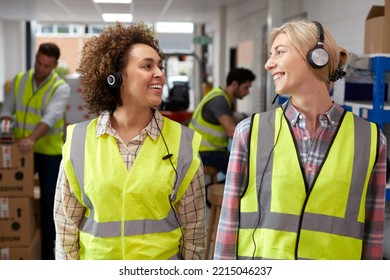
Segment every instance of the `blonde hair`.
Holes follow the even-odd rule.
[[[317,46],[318,38],[318,32],[316,24],[314,22],[303,20],[297,20],[285,23],[281,26],[272,30],[269,35],[269,43],[272,44],[275,39],[279,34],[284,33],[289,39],[293,45],[305,60],[308,64],[307,55],[309,51]],[[323,26],[324,36],[324,49],[329,53],[329,60],[327,65],[319,69],[311,68],[317,78],[327,83],[328,89],[332,87],[333,83],[330,79],[333,74],[337,71],[339,66],[346,64],[349,58],[348,52],[344,49],[339,47],[329,30]]]

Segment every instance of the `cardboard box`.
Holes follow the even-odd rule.
[[[365,27],[364,55],[365,54],[390,53],[390,35],[388,31],[390,27],[390,0],[385,0],[385,6],[378,6],[376,5],[372,6],[366,18]]]
[[[39,260],[42,258],[41,251],[41,234],[39,229],[35,230],[35,231],[33,239],[30,245],[26,247],[10,247],[0,248],[0,260]]]
[[[33,188],[34,184],[34,163],[33,152],[26,154],[21,154],[16,144],[0,144],[0,197],[23,197],[27,196],[32,197],[34,196],[34,192]]]
[[[9,247],[19,247],[30,246],[36,228],[33,204],[33,197],[9,197],[11,198],[0,197],[0,248]]]

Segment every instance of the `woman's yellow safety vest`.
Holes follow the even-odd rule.
[[[326,260],[361,259],[365,217],[365,206],[368,183],[376,160],[379,135],[379,130],[375,124],[366,121],[347,111],[343,117],[318,174],[311,188],[307,185],[294,140],[288,124],[281,108],[254,115],[250,143],[249,176],[248,188],[241,199],[237,259],[321,259]]]
[[[214,124],[208,122],[203,118],[202,113],[204,107],[209,101],[218,96],[223,96],[226,100],[232,109],[232,105],[227,95],[220,87],[216,87],[209,93],[203,97],[199,104],[196,108],[194,112],[194,117],[189,124],[189,128],[193,129],[202,135],[202,140],[200,150],[201,152],[210,151],[226,151],[228,144],[228,138],[225,131],[223,126],[219,124],[218,125]]]
[[[174,208],[187,190],[200,165],[198,154],[198,149],[201,139],[200,135],[189,129],[164,117],[164,123],[162,131],[170,152],[173,156],[169,159],[162,159],[168,153],[161,135],[154,141],[150,137],[146,137],[133,166],[128,170],[120,155],[115,138],[107,134],[96,138],[96,131],[97,119],[69,126],[67,132],[67,137],[63,151],[64,169],[72,191],[80,203],[86,207],[85,216],[79,227],[80,259],[128,259],[147,260],[180,259],[179,245],[182,237],[182,231]]]
[[[53,94],[59,85],[65,82],[58,74],[54,72],[45,84],[34,93],[33,84],[33,69],[26,72],[21,72],[16,76],[14,84],[15,104],[16,104],[15,117],[15,126],[14,130],[15,138],[18,139],[27,137],[31,134],[42,118],[45,110],[49,103]],[[49,155],[61,155],[63,143],[64,118],[62,116],[49,131],[46,135],[39,139],[34,145],[34,152]]]

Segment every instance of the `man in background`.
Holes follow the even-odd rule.
[[[215,167],[217,171],[226,174],[227,167],[229,159],[228,140],[233,137],[234,131],[237,124],[241,119],[234,116],[234,107],[236,99],[242,99],[249,94],[252,83],[256,77],[252,71],[244,68],[234,68],[228,74],[226,80],[226,87],[219,86],[212,89],[204,96],[195,110],[189,125],[189,127],[193,129],[202,135],[202,140],[200,150],[200,155],[205,166],[210,166]]]
[[[34,171],[38,173],[40,185],[40,203],[42,242],[42,259],[47,260],[54,259],[55,233],[53,215],[54,197],[63,144],[64,114],[70,93],[70,86],[54,71],[57,66],[60,55],[60,48],[54,43],[42,43],[36,55],[34,68],[18,73],[13,80],[0,112],[0,118],[12,120],[14,124],[14,136],[21,153],[34,152]]]

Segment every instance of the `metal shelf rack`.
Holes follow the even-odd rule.
[[[358,107],[358,115],[361,117],[373,122],[377,123],[383,132],[385,123],[390,123],[390,108],[389,104],[386,104],[385,95],[385,90],[386,72],[390,71],[390,56],[382,56],[378,55],[370,58],[370,67],[373,73],[374,80],[373,85],[373,94],[372,103],[370,104],[366,102],[362,103],[356,102],[345,102],[343,107],[348,110],[353,111],[353,107],[356,106]],[[388,186],[386,189],[386,200],[390,200],[390,189]]]

